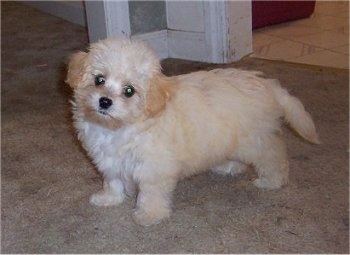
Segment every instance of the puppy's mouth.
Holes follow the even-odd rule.
[[[98,109],[97,112],[102,115],[106,116],[110,116],[107,111],[102,109]]]
[[[118,119],[111,114],[108,110],[104,109],[100,109],[102,108],[96,110],[97,114],[105,119],[119,120],[118,121],[120,120]]]

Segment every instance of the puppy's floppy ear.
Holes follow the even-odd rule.
[[[85,79],[86,75],[87,56],[88,54],[84,52],[77,52],[71,56],[68,66],[68,70],[67,77],[65,82],[69,84],[73,89],[77,88],[83,81]]]
[[[156,115],[165,109],[167,101],[171,99],[174,90],[173,83],[174,83],[172,79],[165,76],[161,74],[162,75],[157,75],[153,78],[151,79],[150,83],[149,88],[146,95],[146,105],[145,109],[147,117],[152,117]]]

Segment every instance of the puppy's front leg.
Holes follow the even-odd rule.
[[[134,219],[137,223],[142,225],[147,226],[158,223],[163,219],[169,217],[171,212],[171,200],[173,191],[176,185],[176,182],[166,182],[162,182],[144,183],[140,183],[136,209],[133,215]]]
[[[103,185],[103,190],[100,191],[94,194],[90,197],[90,203],[94,205],[100,206],[104,206],[117,205],[123,202],[123,201],[125,197],[123,184],[121,180],[119,179],[115,179],[109,180],[105,179]]]
[[[212,171],[219,174],[224,175],[230,174],[230,175],[234,176],[244,172],[247,168],[247,165],[238,161],[227,161],[219,165],[218,165],[212,168]]]

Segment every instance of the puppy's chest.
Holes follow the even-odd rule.
[[[106,174],[116,174],[127,171],[132,171],[140,164],[141,160],[138,155],[137,151],[142,139],[135,134],[134,130],[129,129],[114,131],[109,130],[93,125],[91,126],[83,126],[78,128],[79,138],[83,143],[84,148],[88,151],[89,155],[97,166],[100,171]]]

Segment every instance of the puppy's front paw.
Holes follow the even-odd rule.
[[[270,190],[279,189],[284,185],[287,183],[282,183],[281,181],[271,180],[263,177],[257,178],[259,179],[254,180],[253,184],[258,188]]]
[[[116,195],[108,192],[102,191],[99,192],[94,194],[90,197],[90,203],[97,206],[106,206],[117,205],[123,202],[124,198],[124,196],[120,195]]]
[[[134,221],[139,224],[144,226],[148,226],[152,225],[157,224],[162,220],[169,217],[171,212],[169,209],[165,209],[160,211],[152,212],[146,212],[146,211],[142,209],[138,209],[134,211],[133,216]]]

